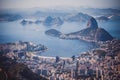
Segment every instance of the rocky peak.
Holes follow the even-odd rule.
[[[46,26],[53,26],[54,25],[59,26],[63,24],[63,22],[60,17],[53,17],[49,16],[45,19],[44,24]]]
[[[90,28],[98,28],[98,25],[96,20],[92,17],[92,19],[91,17],[87,24],[87,27]]]

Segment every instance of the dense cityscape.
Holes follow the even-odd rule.
[[[0,80],[120,80],[120,4],[119,6],[120,0],[48,0],[1,0],[0,3]]]
[[[10,44],[6,44],[0,45],[1,50],[0,53],[5,53],[1,55],[4,56],[5,56],[17,61],[18,63],[22,63],[28,66],[28,68],[32,70],[33,72],[38,74],[43,77],[50,80],[119,80],[120,76],[120,41],[115,39],[115,40],[103,42],[98,43],[101,45],[100,48],[94,49],[90,51],[82,53],[81,52],[79,56],[74,56],[74,54],[71,58],[67,57],[58,57],[60,56],[52,57],[38,56],[36,55],[41,53],[39,51],[45,50],[48,49],[44,46],[38,46],[38,51],[35,50],[37,45],[30,42],[21,42],[21,41],[14,43]],[[26,47],[24,46],[27,45]],[[5,50],[8,49],[10,50]],[[25,49],[27,50],[22,50]]]

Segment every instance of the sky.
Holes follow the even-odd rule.
[[[0,8],[30,8],[37,7],[44,8],[48,8],[63,7],[76,7],[74,8],[78,7],[82,7],[81,6],[85,7],[100,8],[118,8],[116,9],[120,8],[120,0],[0,0]]]

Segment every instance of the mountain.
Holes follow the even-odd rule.
[[[120,15],[106,15],[108,16],[104,16],[96,17],[96,20],[103,21],[109,21],[107,20],[115,21],[119,21],[120,19]]]
[[[103,9],[97,8],[79,8],[76,10],[82,11],[80,12],[86,13],[93,16],[106,15],[104,16],[111,15],[118,14],[116,15],[120,14],[120,10],[118,9],[107,8]]]
[[[4,14],[0,14],[0,21],[15,21],[23,18],[21,15],[17,14],[10,14],[6,13]]]
[[[63,34],[62,33],[54,29],[49,29],[51,30],[45,31],[45,34],[55,37],[61,37],[59,36]]]
[[[11,59],[4,56],[1,56],[0,54],[0,80],[47,80],[47,79],[37,74],[32,72],[27,66],[21,63],[17,63],[16,61]]]
[[[25,25],[29,22],[27,20],[23,20],[20,22],[22,25]]]
[[[55,26],[53,25],[59,26],[63,24],[63,22],[60,17],[56,17],[54,18],[50,16],[49,16],[44,20],[43,24],[46,26]]]
[[[33,21],[31,20],[26,20],[24,19],[19,23],[23,25],[31,24],[35,23],[33,24],[39,24],[43,22],[40,20]]]
[[[84,29],[77,32],[72,33],[68,34],[65,35],[70,36],[74,36],[74,38],[80,39],[88,41],[92,42],[91,41],[95,42],[96,41],[103,41],[112,40],[113,38],[107,31],[103,29],[98,27],[97,21],[92,17],[88,22],[87,26],[88,27]]]
[[[71,22],[85,22],[87,21],[92,17],[86,14],[80,13],[76,13],[78,14],[73,14],[66,17],[65,18],[66,21]]]
[[[116,21],[119,20],[120,20],[120,15],[112,15],[108,17],[110,20],[115,20],[113,21],[117,20]]]
[[[92,18],[88,21],[87,26],[87,28],[95,29],[99,28],[98,27],[97,21],[93,18]]]
[[[113,38],[107,31],[103,29],[98,27],[97,21],[92,17],[88,22],[87,24],[87,28],[84,29],[79,31],[67,34],[64,34],[58,31],[53,29],[51,30],[46,31],[45,33],[51,36],[58,37],[61,39],[72,39],[83,40],[89,42],[94,42],[103,41],[112,40]]]
[[[108,17],[104,16],[99,16],[101,17],[96,17],[96,20],[103,21],[108,21],[110,19]]]
[[[99,41],[103,41],[112,40],[113,38],[105,29],[99,28],[98,27],[96,34],[94,38],[95,38],[95,40]]]
[[[35,24],[39,24],[43,22],[39,20],[37,20],[36,19]]]
[[[47,16],[49,17],[45,18],[45,20],[41,21],[43,20],[39,20],[37,19],[36,21],[28,20],[23,19],[20,23],[23,25],[31,24],[35,23],[33,24],[38,24],[42,23],[46,26],[59,26],[63,24],[65,22],[59,17],[55,17]]]

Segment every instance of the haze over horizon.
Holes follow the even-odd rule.
[[[64,7],[68,8],[66,7],[71,7],[75,8],[83,6],[84,7],[99,8],[109,8],[120,9],[120,4],[119,6],[120,0],[0,0],[0,9],[4,9],[15,8],[32,8],[36,7],[43,8],[53,8],[60,7]]]

